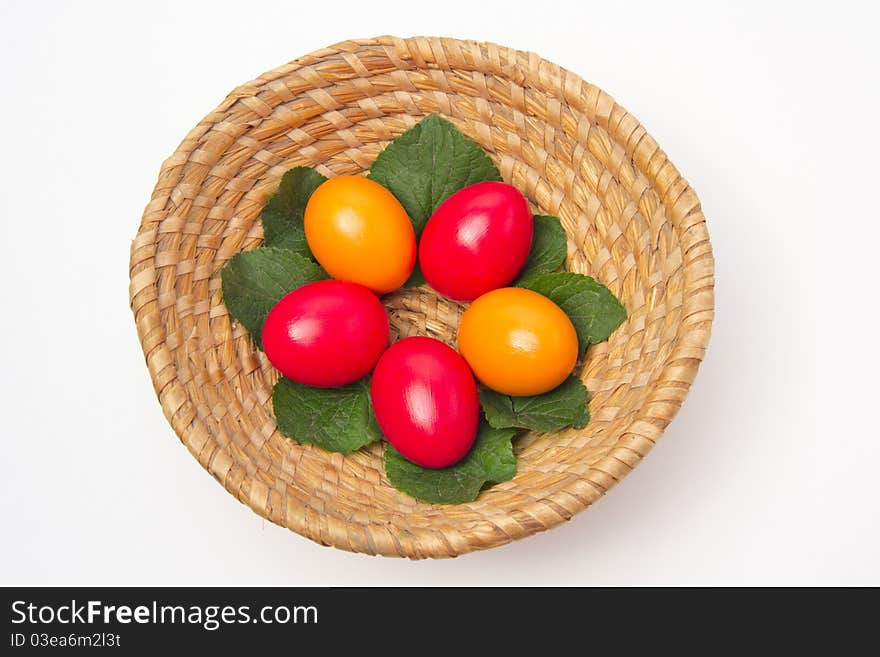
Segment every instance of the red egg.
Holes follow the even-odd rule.
[[[269,361],[286,377],[303,384],[322,387],[333,387],[353,382],[369,373],[389,343],[389,324],[384,306],[370,290],[358,284],[333,280],[324,280],[307,284],[290,292],[272,308],[263,326],[262,344]]]
[[[419,262],[425,278],[434,289],[450,298],[463,301],[472,300],[489,291],[508,285],[521,271],[528,257],[531,246],[534,222],[526,200],[517,189],[506,183],[490,181],[470,185],[447,198],[436,210],[426,224],[419,244]]]
[[[476,436],[479,417],[479,404],[475,380],[466,362],[454,349],[435,339],[424,337],[411,337],[399,341],[390,347],[380,359],[374,371],[371,386],[371,399],[378,424],[388,441],[408,460],[427,468],[443,468],[454,464],[467,454]]]

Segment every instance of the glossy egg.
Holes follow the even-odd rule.
[[[322,387],[335,387],[353,382],[369,373],[389,343],[389,322],[384,306],[370,290],[360,285],[336,280],[325,280],[307,284],[290,292],[272,308],[263,326],[262,342],[265,353],[272,365],[286,377],[303,384]]]
[[[371,396],[376,419],[387,440],[408,460],[427,468],[443,468],[454,464],[467,454],[473,443],[477,431],[479,416],[479,404],[475,380],[466,362],[455,350],[438,340],[426,337],[410,337],[399,341],[390,347],[379,360],[372,377]]]
[[[563,382],[570,374],[578,358],[578,338],[572,322],[562,309],[547,297],[527,289],[509,287],[494,290],[476,299],[461,316],[457,338],[459,350],[480,382],[495,391],[514,396],[536,395],[549,391]]]
[[[333,278],[361,284],[381,295],[400,288],[411,274],[416,258],[416,240],[413,227],[401,203],[383,186],[363,176],[338,176],[325,181],[314,191],[307,204],[304,214],[304,229],[309,247],[316,259]]]
[[[454,300],[469,301],[489,291],[509,284],[521,271],[528,257],[532,242],[534,222],[526,200],[516,188],[506,183],[490,181],[471,185],[453,194],[438,207],[425,226],[419,246],[419,262],[426,281],[438,292]]]

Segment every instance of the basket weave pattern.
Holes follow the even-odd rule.
[[[645,129],[607,94],[575,75],[532,54],[490,44],[449,39],[382,37],[344,42],[281,66],[238,88],[196,126],[164,165],[131,250],[131,303],[148,367],[164,412],[187,449],[229,492],[262,516],[321,543],[359,552],[416,558],[453,556],[498,545],[553,527],[586,508],[625,476],[653,446],[684,400],[706,350],[713,316],[714,268],[711,245],[698,198]],[[220,269],[235,253],[260,246],[260,211],[287,168],[310,165],[327,176],[363,173],[387,142],[430,113],[440,113],[485,147],[507,181],[525,193],[536,213],[559,215],[568,237],[567,269],[592,276],[608,286],[626,306],[629,317],[607,342],[591,347],[577,371],[591,392],[592,421],[585,429],[527,435],[517,441],[518,475],[511,481],[491,487],[471,503],[449,506],[425,505],[392,488],[385,479],[380,444],[345,457],[294,443],[277,433],[271,407],[271,393],[277,374],[240,325],[231,321],[220,293]],[[395,335],[431,335],[452,344],[462,307],[424,288],[397,292],[385,298]]]

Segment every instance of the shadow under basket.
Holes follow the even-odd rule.
[[[216,110],[207,115],[164,163],[130,253],[130,299],[146,361],[163,411],[187,449],[231,494],[265,518],[320,543],[355,552],[414,558],[449,557],[497,546],[554,527],[588,507],[623,478],[655,444],[685,399],[708,344],[714,308],[714,265],[711,245],[698,197],[637,120],[599,88],[536,55],[486,43],[427,37],[385,37],[343,42],[295,60],[233,90]],[[278,375],[241,326],[231,321],[221,297],[220,270],[231,257],[262,242],[261,209],[288,168],[307,164],[327,176],[363,173],[390,140],[432,112],[441,114],[482,145],[504,177],[526,195],[535,213],[559,216],[568,238],[566,269],[592,276],[609,287],[625,306],[629,317],[606,342],[591,347],[576,373],[591,391],[591,421],[585,429],[526,434],[515,442],[519,472],[513,480],[485,489],[474,502],[448,506],[423,504],[390,486],[385,477],[380,443],[346,456],[293,442],[277,432],[270,395]],[[395,336],[430,335],[452,344],[462,307],[425,288],[399,291],[385,298]]]

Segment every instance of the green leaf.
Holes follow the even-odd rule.
[[[499,483],[511,479],[516,473],[516,462],[511,443],[515,431],[511,429],[495,429],[483,424],[480,428],[471,451],[460,461],[451,467],[440,469],[423,468],[407,460],[389,444],[386,446],[385,457],[386,476],[394,487],[422,501],[441,504],[455,504],[474,500],[486,483]]]
[[[505,429],[501,430],[482,425],[475,442],[475,446],[468,456],[478,463],[482,469],[488,484],[495,484],[510,480],[517,474],[516,458],[513,452],[511,441],[515,435],[515,431]]]
[[[264,234],[264,246],[274,246],[288,249],[309,258],[313,258],[305,238],[303,219],[306,205],[314,190],[327,179],[312,168],[300,166],[289,170],[283,176],[277,191],[267,202],[261,214]]]
[[[410,276],[404,284],[403,287],[408,288],[415,288],[426,284],[426,281],[418,263],[416,263]]]
[[[231,316],[242,324],[250,333],[258,347],[262,349],[260,338],[263,324],[271,308],[288,292],[307,283],[329,277],[320,266],[300,254],[281,248],[269,247],[236,254],[222,269],[221,274],[223,300]]]
[[[489,424],[494,428],[522,428],[545,432],[554,431],[570,426],[579,430],[588,424],[590,417],[587,403],[590,396],[582,381],[573,376],[554,389],[540,395],[515,397],[504,395],[481,386],[479,393],[480,401]]]
[[[563,264],[567,253],[566,246],[567,239],[559,218],[554,216],[534,215],[534,230],[531,249],[525,265],[518,278],[518,282],[524,281],[528,277],[539,273],[555,271]]]
[[[607,287],[585,275],[569,272],[553,272],[534,275],[520,283],[521,286],[544,295],[561,307],[571,320],[578,335],[581,355],[588,346],[606,340],[627,316],[626,309]]]
[[[452,123],[433,113],[393,140],[378,156],[371,168],[369,177],[389,189],[405,208],[418,236],[431,215],[440,203],[453,193],[469,185],[488,180],[501,181],[500,173],[480,145],[459,131]]]
[[[286,378],[280,378],[273,390],[273,407],[279,432],[297,442],[312,444],[332,452],[349,453],[380,439],[382,435],[373,414],[369,394],[369,385],[365,378],[349,385],[333,388],[320,388],[303,385]]]

